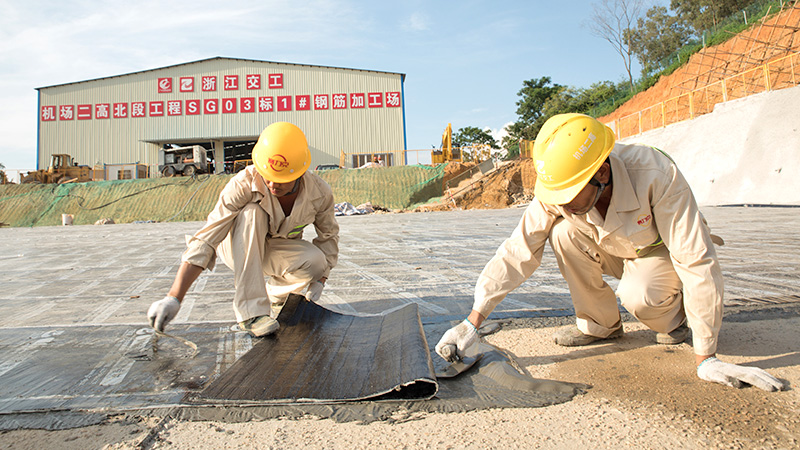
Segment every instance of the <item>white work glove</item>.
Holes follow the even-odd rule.
[[[324,284],[318,281],[314,281],[309,284],[307,291],[306,297],[309,301],[316,302],[320,299],[324,286]]]
[[[698,366],[697,371],[698,377],[704,380],[718,383],[737,388],[741,387],[742,382],[749,384],[766,391],[772,391],[781,390],[785,387],[782,382],[762,369],[754,367],[741,366],[723,362],[715,357],[710,357],[705,360]]]
[[[445,332],[445,333],[435,347],[436,352],[444,359],[449,362],[454,362],[464,357],[466,348],[467,349],[479,340],[476,327],[467,319],[461,322],[461,323]]]
[[[180,303],[176,297],[171,296],[167,296],[163,299],[152,303],[147,314],[151,327],[160,332],[163,332],[166,325],[175,318],[180,308]]]

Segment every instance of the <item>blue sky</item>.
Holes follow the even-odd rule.
[[[451,122],[454,130],[467,126],[488,127],[499,137],[501,128],[516,120],[516,95],[525,80],[549,75],[555,83],[583,88],[601,80],[620,81],[626,77],[622,59],[608,42],[591,34],[586,26],[596,0],[573,0],[569,2],[519,1],[408,1],[390,2],[345,0],[275,1],[142,0],[135,2],[115,0],[20,1],[0,0],[0,161],[9,169],[32,169],[36,166],[37,88],[151,69],[218,56],[405,73],[405,106],[408,149],[428,149],[439,144],[443,130]]]

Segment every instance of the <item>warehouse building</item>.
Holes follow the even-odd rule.
[[[210,170],[216,173],[232,170],[235,161],[249,159],[252,148],[260,133],[270,123],[281,121],[293,122],[306,132],[314,164],[339,164],[356,168],[378,154],[387,165],[404,164],[406,146],[403,74],[376,71],[216,57],[203,60],[133,73],[53,86],[37,88],[39,101],[37,168],[47,168],[53,154],[70,154],[78,164],[104,168],[137,164],[151,176],[158,175],[159,150],[177,147],[202,146],[207,152]]]

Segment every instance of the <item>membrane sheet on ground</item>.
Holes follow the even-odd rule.
[[[0,328],[0,431],[24,428],[61,429],[85,426],[104,422],[109,414],[162,415],[191,420],[218,420],[235,422],[276,417],[301,417],[309,414],[344,421],[372,422],[422,412],[460,412],[486,408],[539,407],[568,401],[587,387],[570,383],[534,379],[517,369],[512,358],[499,349],[483,345],[474,348],[481,360],[455,378],[435,380],[434,373],[447,371],[447,364],[433,352],[433,344],[458,321],[425,323],[422,337],[415,303],[384,315],[352,317],[327,311],[314,304],[301,303],[292,315],[280,317],[284,331],[274,338],[254,339],[227,322],[171,324],[167,332],[198,344],[197,354],[177,339],[161,338],[155,346],[151,327],[140,324]],[[310,375],[316,375],[317,401],[269,401],[202,399],[203,389],[225,388],[220,379],[238,373],[234,366],[254,356],[251,349],[289,340],[289,329],[324,325],[340,324],[343,328],[326,331],[325,337],[309,330],[306,337],[313,346],[298,346],[295,352],[276,359],[316,362],[302,367],[297,378],[284,377],[285,387],[274,383],[270,392],[311,383]],[[347,365],[340,354],[357,348],[364,353]],[[252,374],[258,387],[272,368],[268,367]],[[372,363],[373,367],[356,373],[343,372],[348,367],[364,368]],[[297,312],[297,325],[290,326],[284,317],[294,317]],[[382,381],[368,377],[373,371],[382,375]],[[285,397],[314,397],[309,394],[299,393]],[[386,367],[375,367],[375,359],[382,360]],[[327,389],[345,387],[333,394]]]
[[[575,395],[586,392],[589,386],[582,384],[532,378],[529,374],[519,369],[513,359],[503,350],[482,342],[472,347],[467,356],[479,360],[458,376],[438,379],[438,391],[434,398],[424,401],[409,401],[405,400],[348,402],[325,404],[311,403],[248,405],[244,402],[227,406],[200,405],[196,407],[186,406],[170,411],[174,419],[189,420],[221,421],[234,423],[275,418],[296,418],[312,415],[340,422],[354,422],[366,423],[384,420],[405,420],[421,413],[463,412],[493,408],[523,408],[542,407],[570,401]],[[431,347],[453,323],[425,324],[425,332]],[[446,371],[448,365],[434,353],[434,367],[437,373]]]
[[[278,317],[281,327],[274,335],[263,338],[206,388],[190,401],[201,403],[241,404],[250,402],[261,404],[322,403],[368,400],[408,400],[433,398],[438,389],[432,361],[416,305],[412,303],[384,315],[366,316],[352,316],[334,312],[292,294]]]

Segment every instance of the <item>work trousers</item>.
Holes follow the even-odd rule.
[[[612,255],[605,251],[589,236],[581,232],[567,221],[560,218],[551,231],[550,242],[556,256],[560,270],[568,285],[576,315],[578,329],[585,334],[604,338],[622,326],[615,293],[602,277],[604,273],[620,280],[616,293],[623,307],[645,325],[656,332],[669,333],[682,324],[686,317],[683,306],[682,284],[672,265],[668,250],[663,244],[642,257],[629,259]]]
[[[274,315],[285,302],[290,293],[302,294],[304,289],[313,281],[319,280],[323,275],[326,265],[325,254],[310,242],[301,239],[267,238],[268,214],[256,203],[250,203],[236,216],[230,233],[217,248],[218,254],[225,264],[233,270],[235,289],[233,307],[238,322],[264,315]],[[269,278],[265,284],[265,276]]]

